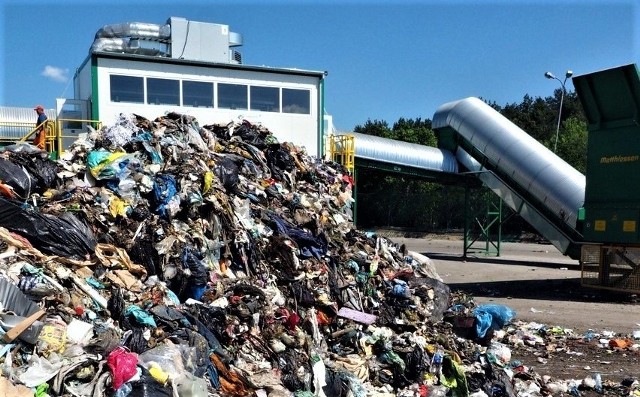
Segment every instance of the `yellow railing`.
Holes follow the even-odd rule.
[[[74,123],[85,123],[91,125],[94,129],[98,130],[102,128],[102,122],[98,120],[78,119],[56,119],[56,133],[55,137],[56,147],[59,154],[63,154],[65,147],[64,142],[65,138],[72,139],[76,139],[78,135],[64,135],[63,123],[67,122]]]
[[[40,125],[34,125],[34,123],[12,122],[4,122],[0,121],[0,141],[9,142],[25,142],[33,140],[35,134],[43,125],[45,132],[45,150],[50,153],[58,156],[64,152],[66,139],[75,140],[78,135],[65,135],[63,127],[65,122],[87,124],[91,125],[94,129],[99,129],[103,126],[99,120],[71,119],[57,119],[55,120],[47,120]]]
[[[332,135],[330,138],[330,152],[332,161],[342,164],[350,173],[352,176],[355,168],[355,137],[352,135]]]
[[[42,126],[33,124],[35,123],[17,122],[8,122],[0,121],[0,140],[4,142],[23,142],[31,138],[36,131]],[[46,129],[48,121],[48,120],[42,123]]]

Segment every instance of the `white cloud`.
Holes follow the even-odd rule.
[[[46,77],[54,81],[59,82],[66,82],[70,79],[68,78],[69,69],[64,69],[49,65],[46,65],[44,69],[41,74],[41,75]]]

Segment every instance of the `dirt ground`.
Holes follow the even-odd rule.
[[[533,373],[542,376],[547,375],[554,379],[574,379],[581,380],[600,371],[604,385],[609,384],[613,387],[626,380],[633,379],[640,381],[640,338],[634,340],[633,331],[640,331],[640,298],[634,294],[624,294],[582,287],[580,283],[580,268],[578,262],[562,255],[555,247],[549,244],[525,243],[502,243],[500,256],[488,256],[482,253],[469,253],[466,259],[462,257],[463,243],[459,238],[451,237],[443,240],[441,236],[421,238],[408,238],[389,236],[394,242],[406,245],[408,249],[424,254],[433,260],[438,273],[452,291],[460,291],[472,295],[476,304],[493,303],[506,305],[516,311],[515,324],[519,326],[543,325],[549,332],[554,331],[555,335],[545,338],[545,344],[536,347],[524,346],[512,349],[512,360],[518,360]],[[635,343],[636,348],[612,348],[609,344],[613,338]]]

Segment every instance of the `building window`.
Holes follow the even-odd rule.
[[[182,84],[183,106],[196,107],[213,107],[214,101],[213,83],[189,81],[183,81]]]
[[[310,114],[310,90],[292,89],[282,88],[282,113]]]
[[[268,87],[250,86],[250,109],[255,110],[269,112],[279,112],[279,89],[274,87]]]
[[[164,105],[180,105],[179,85],[179,81],[175,80],[152,78],[147,78],[147,104]]]
[[[144,103],[144,91],[143,78],[130,76],[110,75],[110,96],[112,102]]]
[[[226,109],[241,109],[245,110],[248,109],[248,87],[245,85],[230,84],[218,83],[218,107]]]

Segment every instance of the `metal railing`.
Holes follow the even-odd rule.
[[[47,120],[38,126],[33,123],[19,122],[4,122],[0,121],[0,141],[5,142],[24,142],[31,138],[41,127],[52,130],[53,129],[52,122],[53,121]]]
[[[65,145],[65,140],[73,140],[77,139],[77,135],[65,135],[63,126],[65,122],[72,123],[81,123],[84,127],[80,129],[86,130],[85,124],[89,125],[93,128],[97,130],[102,129],[102,122],[98,120],[82,119],[65,119],[61,118],[56,120],[56,134],[55,138],[56,142],[56,148],[58,148],[58,153],[62,154],[67,145]]]
[[[353,175],[355,166],[355,137],[352,135],[332,135],[330,138],[330,152],[332,161],[336,162],[343,165],[349,171],[351,175]]]
[[[68,145],[64,143],[70,141],[77,139],[77,135],[64,134],[64,123],[80,123],[85,128],[77,128],[86,130],[86,125],[89,125],[95,129],[100,129],[102,126],[102,122],[97,120],[81,119],[57,119],[55,120],[47,120],[38,126],[34,123],[16,122],[6,122],[0,121],[0,142],[5,143],[11,143],[26,142],[33,139],[36,132],[43,126],[45,133],[45,150],[55,157],[60,156]]]

